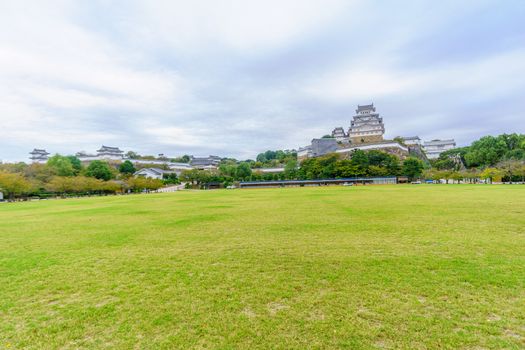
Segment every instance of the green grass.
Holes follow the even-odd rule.
[[[411,185],[402,186],[376,186],[209,191],[49,201],[0,205],[0,349],[85,348],[159,349],[166,348],[251,349],[288,348],[513,349],[525,348],[525,186]]]

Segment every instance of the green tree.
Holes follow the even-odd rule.
[[[411,180],[413,180],[419,178],[422,174],[423,168],[424,170],[424,165],[422,161],[416,158],[410,157],[403,162],[402,170],[402,174],[406,176]]]
[[[490,167],[486,168],[480,173],[480,176],[481,178],[489,181],[492,182],[495,180],[500,180],[502,175],[500,170],[496,168]]]
[[[57,175],[55,169],[46,164],[34,163],[24,169],[23,173],[25,177],[29,179],[33,179],[40,183],[45,183],[49,181],[53,176]]]
[[[183,155],[182,157],[178,157],[171,160],[173,162],[185,163],[189,163],[191,158],[189,155]]]
[[[492,136],[486,136],[481,138],[477,141],[473,142],[465,156],[467,166],[472,167],[492,167],[502,160],[511,158],[515,159],[522,155],[521,149],[521,144],[525,138],[525,135],[512,134],[510,135],[504,134],[496,137]]]
[[[113,178],[114,176],[113,172],[111,169],[110,165],[106,162],[98,160],[93,160],[86,169],[86,176],[92,177],[98,179],[107,181]]]
[[[32,192],[34,188],[33,187],[30,181],[27,180],[22,174],[18,173],[14,173],[0,172],[0,191],[7,195],[8,197],[13,198],[25,194]]]
[[[340,160],[336,162],[335,167],[335,177],[341,178],[345,178],[354,177],[361,171],[349,160],[345,159],[344,160]]]
[[[124,161],[124,162],[120,164],[119,168],[119,172],[126,175],[131,175],[135,173],[136,171],[136,169],[131,161],[127,160]]]
[[[160,188],[164,185],[162,180],[152,179],[141,177],[130,177],[130,178],[126,180],[126,183],[127,187],[131,189],[132,191],[137,192],[144,190],[155,190]]]
[[[179,184],[180,182],[176,173],[174,172],[170,173],[167,173],[163,174],[163,180],[164,184]]]
[[[405,140],[401,137],[398,136],[393,139],[393,140],[401,145],[406,147]]]
[[[297,176],[297,172],[298,164],[296,160],[290,159],[286,164],[284,170],[284,174],[287,179],[295,179]]]
[[[128,151],[125,155],[127,158],[132,159],[139,159],[141,156],[137,153],[133,151]]]
[[[451,175],[451,179],[459,184],[460,182],[463,178],[463,173],[458,171],[453,171]]]
[[[49,158],[47,162],[48,165],[53,168],[58,176],[71,176],[75,175],[75,170],[71,161],[68,157],[62,156],[58,154],[55,154],[55,155]]]
[[[82,164],[79,158],[75,157],[77,156],[69,155],[71,156],[67,156],[71,163],[74,171],[74,175],[78,175],[81,172],[82,168]]]
[[[246,179],[250,177],[252,172],[249,164],[245,162],[241,162],[237,167],[236,172],[236,177],[239,179]]]
[[[352,152],[351,159],[351,163],[357,170],[356,176],[366,176],[368,171],[369,164],[369,160],[367,155],[364,151],[360,150],[356,150]]]

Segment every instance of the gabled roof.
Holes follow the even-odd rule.
[[[135,174],[137,174],[144,171],[155,174],[156,175],[162,175],[166,173],[173,173],[173,171],[166,170],[158,168],[144,168],[135,172]]]
[[[449,139],[445,140],[438,140],[426,141],[424,142],[424,146],[439,145],[451,144],[455,145],[456,144],[454,139]]]
[[[41,149],[35,149],[37,148],[33,149],[34,150],[29,153],[30,154],[49,154],[49,153],[45,151],[47,150]]]
[[[102,145],[100,149],[96,151],[99,152],[108,151],[112,152],[123,153],[118,147],[114,147],[106,146]]]
[[[374,103],[367,105],[358,105],[358,107],[356,111],[356,113],[359,113],[360,111],[371,110],[375,111],[375,108],[373,104]]]

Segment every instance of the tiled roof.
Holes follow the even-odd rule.
[[[372,104],[366,105],[358,105],[358,107],[356,111],[357,113],[361,111],[368,110],[372,110],[376,111],[375,110],[373,103]]]

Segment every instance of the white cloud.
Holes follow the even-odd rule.
[[[481,58],[476,61],[449,64],[444,66],[420,68],[398,68],[392,64],[384,63],[365,69],[349,67],[337,68],[333,71],[321,77],[313,79],[305,84],[304,92],[317,98],[334,101],[346,101],[351,100],[368,102],[386,95],[402,96],[408,94],[416,95],[442,92],[463,94],[471,98],[493,98],[525,86],[525,82],[522,78],[525,74],[525,50],[515,50]]]
[[[191,99],[191,84],[176,72],[145,66],[130,53],[93,31],[87,30],[71,21],[73,3],[65,1],[48,3],[1,3],[0,8],[0,116],[4,145],[16,145],[23,144],[27,147],[59,147],[65,145],[95,144],[120,139],[113,123],[124,113],[142,114],[142,118],[165,112],[176,105],[185,103]],[[101,110],[113,111],[109,118],[107,113],[97,114]],[[74,148],[68,151],[74,153]]]
[[[240,51],[244,54],[252,54],[256,52],[282,47],[299,38],[307,36],[340,15],[344,9],[356,6],[359,1],[329,0],[312,0],[308,1],[296,0],[283,1],[279,0],[253,1],[238,0],[210,1],[197,0],[193,1],[140,1],[130,14],[131,18],[121,23],[122,29],[135,35],[144,42],[159,42],[167,43],[182,54],[188,54],[192,52],[212,51],[218,48],[226,48]]]
[[[265,149],[298,147],[342,124],[349,123],[355,103],[375,102],[385,118],[388,135],[446,133],[443,137],[472,134],[468,123],[475,119],[477,133],[499,131],[498,126],[487,122],[490,113],[497,114],[502,106],[487,107],[488,102],[510,101],[505,118],[510,130],[523,131],[525,121],[515,112],[524,109],[525,52],[519,36],[509,38],[512,47],[469,52],[474,43],[464,42],[465,57],[456,60],[445,52],[455,53],[459,48],[447,45],[458,22],[466,25],[455,33],[470,31],[474,34],[485,24],[481,21],[473,25],[471,19],[492,8],[489,3],[445,4],[412,3],[408,6],[381,2],[332,0],[246,1],[97,1],[81,3],[71,0],[33,1],[0,1],[0,122],[2,130],[0,158],[25,158],[32,147],[50,147],[51,152],[73,153],[81,149],[92,150],[102,142],[150,153],[198,152],[250,157]],[[427,56],[445,49],[442,61]],[[441,46],[432,47],[436,35],[441,37]],[[476,119],[481,112],[488,117],[484,123]]]

